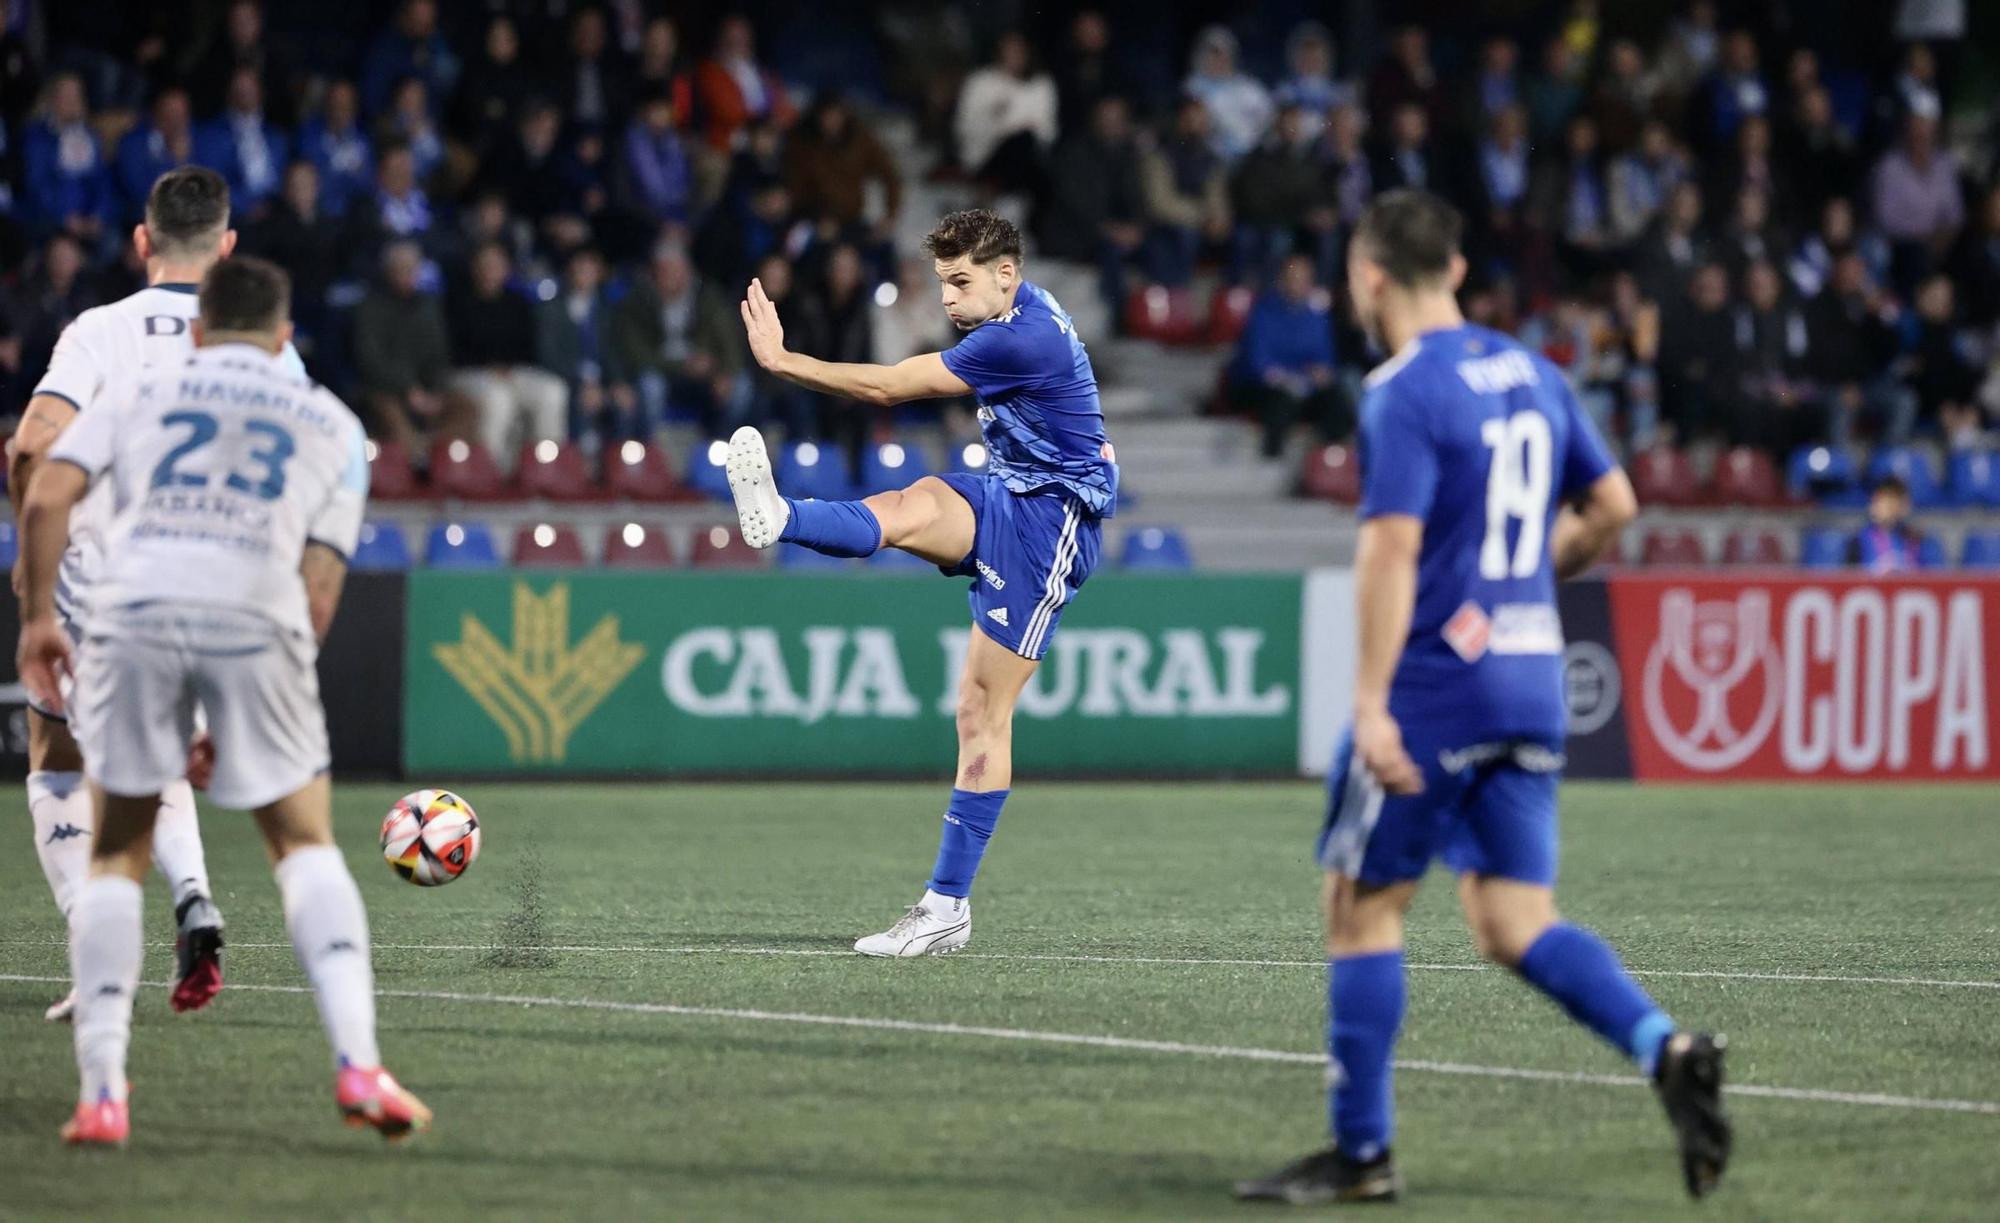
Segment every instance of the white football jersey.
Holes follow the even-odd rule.
[[[309,635],[312,630],[299,563],[309,540],[351,556],[361,529],[368,482],[364,432],[358,419],[334,394],[289,370],[283,359],[249,344],[228,343],[197,349],[178,362],[141,371],[136,379],[109,379],[99,400],[62,434],[49,458],[76,465],[110,493],[101,560],[90,590],[91,614],[162,601],[249,610]]]
[[[138,372],[180,361],[194,350],[190,325],[198,313],[196,284],[168,283],[148,287],[121,300],[84,311],[64,329],[52,353],[49,367],[33,392],[65,399],[84,416],[100,404],[106,386],[114,379],[130,379]],[[64,618],[79,623],[85,610],[88,590],[100,571],[110,513],[109,486],[99,486],[71,512],[70,543],[58,575],[57,604]],[[282,354],[292,373],[304,378],[304,364],[289,343]]]

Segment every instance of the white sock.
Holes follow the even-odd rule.
[[[80,772],[37,771],[28,773],[27,789],[37,854],[59,910],[68,918],[72,914],[79,889],[88,878],[94,827],[94,813],[89,789]]]
[[[155,864],[171,886],[176,909],[192,895],[211,896],[193,789],[183,778],[170,783],[162,790],[152,843]]]
[[[337,1068],[344,1065],[372,1068],[381,1065],[377,1047],[374,987],[366,915],[358,889],[338,849],[329,845],[296,850],[277,863],[275,873],[282,896],[286,922],[299,963],[312,983]]]
[[[120,875],[98,875],[80,884],[71,923],[71,967],[78,994],[74,1018],[74,1045],[80,1076],[80,1100],[90,1104],[104,1098],[123,1101],[127,1095],[126,1067],[133,1003],[143,962],[142,893],[140,885]]]

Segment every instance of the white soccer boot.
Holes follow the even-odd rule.
[[[762,434],[755,427],[745,426],[735,432],[729,442],[725,465],[725,471],[739,517],[740,534],[745,544],[756,549],[766,549],[775,544],[788,521],[790,510],[776,489],[770,460]]]
[[[927,889],[917,905],[910,907],[901,918],[885,932],[865,937],[854,943],[855,950],[864,955],[887,958],[901,958],[946,954],[964,947],[969,940],[971,924],[969,899],[941,895]]]
[[[63,998],[49,1006],[45,1011],[45,1020],[52,1022],[72,1022],[77,999],[76,994],[73,989]]]

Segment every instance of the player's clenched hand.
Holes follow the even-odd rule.
[[[1421,771],[1405,749],[1399,725],[1385,710],[1358,716],[1354,728],[1355,750],[1362,764],[1388,793],[1398,795],[1417,794],[1423,789]]]
[[[58,713],[64,712],[59,681],[71,675],[73,662],[72,642],[52,615],[29,620],[21,629],[17,653],[17,673],[30,694],[45,708]]]
[[[753,279],[740,308],[752,354],[762,368],[773,371],[785,352],[783,329],[774,303],[768,298],[759,279]]]

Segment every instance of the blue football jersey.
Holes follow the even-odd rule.
[[[1560,505],[1614,468],[1614,461],[1555,366],[1499,332],[1469,325],[1423,334],[1370,375],[1360,414],[1361,518],[1406,513],[1423,521],[1413,623],[1389,694],[1392,715],[1447,749],[1522,737],[1560,746],[1567,725],[1561,662],[1564,643],[1556,606],[1550,535]]]
[[[1096,381],[1089,357],[1067,312],[1044,289],[1023,281],[1010,311],[973,329],[941,356],[946,366],[974,390],[990,472],[1015,493],[1025,493],[1054,484],[1065,488],[1093,513],[1108,518],[1115,510],[1118,474],[1108,446]]]

